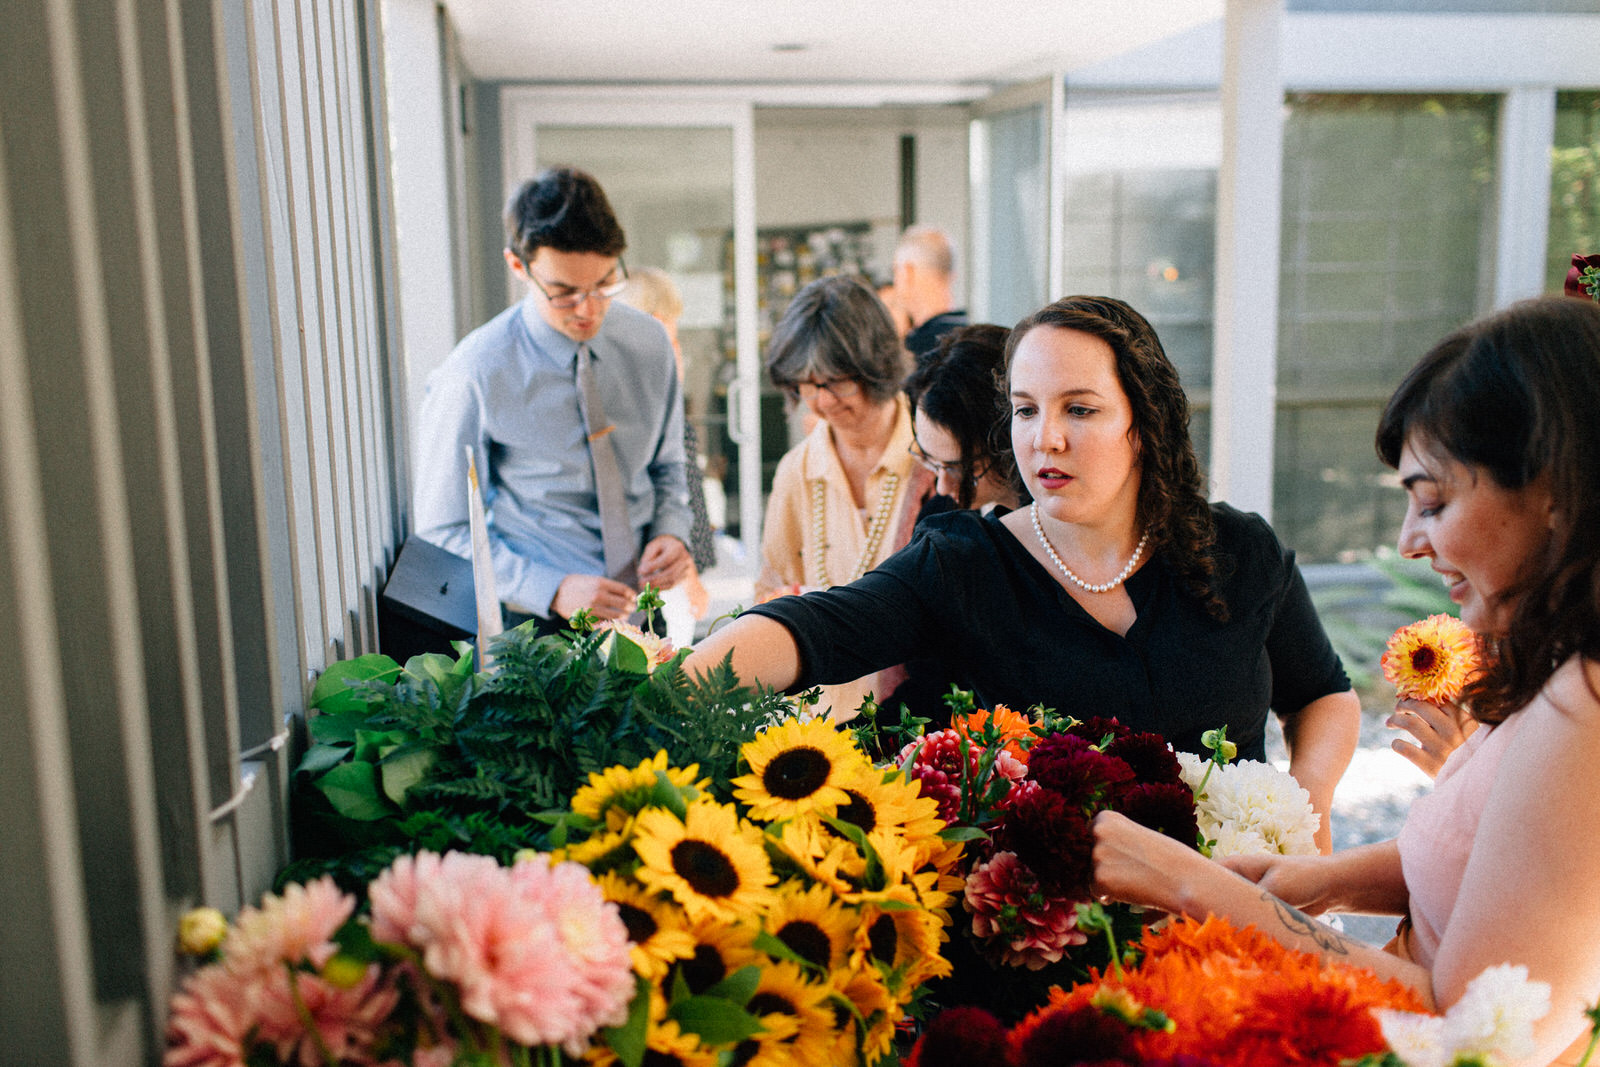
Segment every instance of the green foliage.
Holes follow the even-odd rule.
[[[701,775],[723,785],[736,775],[740,749],[763,724],[789,713],[784,697],[739,685],[728,661],[694,681],[681,668],[683,653],[652,671],[639,645],[580,630],[540,638],[525,626],[502,635],[491,647],[491,667],[474,673],[470,645],[458,644],[458,658],[434,654],[412,658],[403,668],[384,656],[367,656],[328,668],[314,693],[313,740],[296,775],[297,873],[304,877],[331,870],[345,886],[370,878],[399,851],[456,849],[510,858],[521,848],[549,848],[553,826],[541,813],[567,805],[591,774],[616,765],[633,767],[664,749],[672,766],[699,765]]]
[[[1369,690],[1381,681],[1380,658],[1394,629],[1434,614],[1457,615],[1459,610],[1450,600],[1447,590],[1425,559],[1409,560],[1400,557],[1391,547],[1379,550],[1367,564],[1388,578],[1387,588],[1377,597],[1369,586],[1355,583],[1324,586],[1313,591],[1313,599],[1326,632],[1357,690]]]

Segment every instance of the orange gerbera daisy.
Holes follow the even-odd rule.
[[[1414,698],[1437,703],[1453,703],[1459,700],[1462,690],[1481,669],[1478,638],[1458,618],[1444,614],[1437,614],[1400,628],[1391,637],[1380,661],[1385,678],[1395,684],[1402,698]]]
[[[981,735],[988,723],[992,722],[997,730],[1005,749],[1026,765],[1027,751],[1035,737],[1032,732],[1035,723],[1025,715],[1014,712],[1004,705],[997,705],[991,710],[979,709],[965,715],[953,716],[951,726],[963,737]]]

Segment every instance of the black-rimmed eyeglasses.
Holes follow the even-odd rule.
[[[539,290],[551,307],[564,310],[576,307],[591,297],[597,300],[607,301],[621,294],[626,287],[628,279],[624,261],[619,257],[616,269],[617,275],[616,279],[589,289],[572,289],[552,294],[533,272],[528,261],[519,257],[527,276]]]
[[[790,383],[781,387],[791,400],[804,400],[808,402],[820,391],[826,392],[836,400],[850,399],[861,393],[861,383],[853,378],[842,377],[823,382],[805,381]]]

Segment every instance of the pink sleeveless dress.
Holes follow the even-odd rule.
[[[1517,713],[1495,727],[1480,727],[1448,758],[1438,774],[1432,791],[1414,800],[1397,841],[1405,884],[1409,893],[1410,935],[1400,938],[1399,953],[1430,970],[1454,908],[1479,823],[1503,755],[1524,716]]]

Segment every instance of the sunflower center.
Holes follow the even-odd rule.
[[[723,898],[733,895],[741,886],[738,872],[725,853],[709,842],[689,838],[678,842],[671,850],[673,871],[697,893],[704,897]]]
[[[800,957],[821,968],[828,969],[831,959],[831,944],[826,933],[814,923],[802,920],[787,922],[777,933],[780,940]]]
[[[892,965],[896,957],[898,946],[898,931],[891,916],[882,914],[869,928],[868,935],[871,955],[877,960]]]
[[[866,833],[871,833],[876,827],[876,814],[875,807],[869,799],[856,791],[847,789],[848,803],[840,807],[836,814],[839,819],[856,826]]]
[[[1420,673],[1427,673],[1432,671],[1436,668],[1438,661],[1437,651],[1430,645],[1421,645],[1412,652],[1411,659],[1412,669]]]
[[[666,1053],[648,1048],[642,1061],[643,1067],[683,1067],[684,1061],[677,1055],[670,1053]]]
[[[802,746],[785,750],[769,762],[763,773],[762,780],[768,793],[782,800],[798,800],[811,796],[826,783],[832,770],[832,763],[824,752],[814,747]]]
[[[693,957],[680,963],[680,971],[691,993],[697,996],[727,977],[727,969],[723,959],[719,952],[711,946],[702,944],[697,946]]]
[[[646,911],[626,902],[617,902],[619,915],[624,923],[629,940],[635,944],[642,945],[649,941],[659,929],[658,922]]]
[[[746,1011],[750,1014],[757,1017],[767,1014],[779,1012],[795,1016],[799,1016],[799,1011],[793,1002],[779,994],[768,991],[758,993],[751,997],[746,1006]]]

